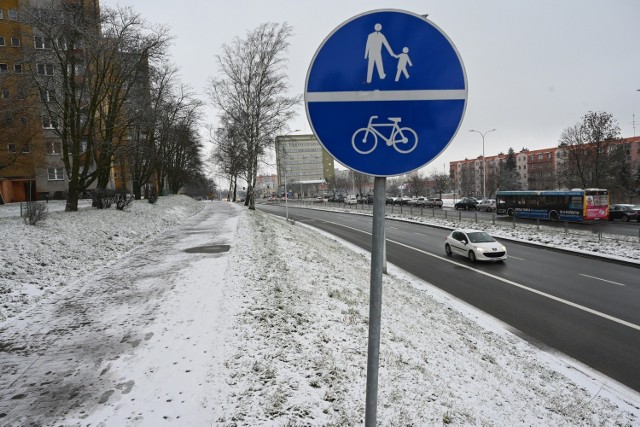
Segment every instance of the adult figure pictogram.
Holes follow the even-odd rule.
[[[386,75],[384,71],[384,67],[382,57],[382,47],[384,46],[389,54],[396,59],[397,57],[390,46],[385,36],[381,33],[382,25],[378,22],[374,27],[375,31],[369,34],[367,40],[365,50],[365,59],[368,59],[367,79],[367,83],[371,83],[372,79],[374,65],[375,65],[380,79],[384,79]]]

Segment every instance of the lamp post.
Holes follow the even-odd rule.
[[[486,173],[485,150],[485,135],[491,132],[496,131],[496,128],[483,132],[476,130],[470,130],[470,132],[474,132],[480,134],[482,138],[482,143],[483,173],[483,180],[482,178],[483,184],[483,199],[486,199]]]
[[[285,135],[280,137],[282,141],[281,151],[282,155],[282,159],[284,162],[284,180],[285,202],[285,211],[286,221],[289,221],[288,208],[288,202],[287,179],[287,175],[286,171],[287,167],[287,152],[284,143],[284,139],[290,134],[294,132],[298,132],[300,130],[298,129],[287,132]]]

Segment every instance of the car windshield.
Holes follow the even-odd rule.
[[[495,239],[485,232],[471,232],[473,233],[468,233],[468,236],[471,243],[482,243],[495,242]]]

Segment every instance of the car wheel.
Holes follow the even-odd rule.
[[[476,211],[480,211],[480,208],[476,206]]]
[[[452,255],[452,251],[450,246],[447,242],[447,244],[445,244],[445,251],[447,256],[451,256]]]
[[[476,257],[474,252],[471,249],[468,254],[468,259],[469,257],[470,262],[474,263],[476,261]]]
[[[629,221],[629,217],[626,215],[625,215],[621,218],[623,222],[627,222]]]

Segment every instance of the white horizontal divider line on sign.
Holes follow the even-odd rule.
[[[378,90],[368,91],[346,91],[324,92],[307,92],[305,95],[307,102],[352,102],[356,101],[360,102],[373,101],[396,101],[419,100],[465,100],[467,97],[467,89],[460,90],[415,90],[393,91],[382,91]]]

